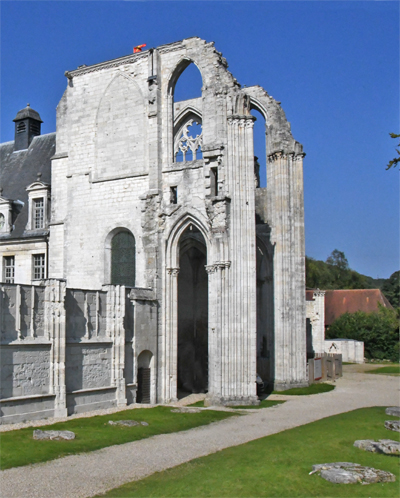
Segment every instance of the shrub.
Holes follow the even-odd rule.
[[[326,339],[343,338],[356,340],[364,342],[365,357],[373,359],[388,359],[394,362],[399,362],[399,309],[397,311],[380,306],[378,312],[366,313],[361,311],[354,313],[345,313],[333,322],[327,331],[326,335]]]

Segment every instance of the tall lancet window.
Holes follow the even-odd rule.
[[[116,285],[124,285],[128,287],[135,287],[135,265],[136,261],[135,238],[129,231],[120,231],[112,238],[111,245],[111,284]]]

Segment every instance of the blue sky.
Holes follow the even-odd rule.
[[[399,133],[399,3],[395,1],[307,1],[225,1],[153,1],[63,1],[1,1],[1,138],[1,142],[13,140],[15,114],[28,103],[43,117],[42,133],[55,131],[55,109],[67,85],[64,72],[83,64],[88,65],[130,54],[134,45],[146,43],[148,48],[194,36],[213,42],[228,60],[230,70],[242,85],[260,85],[282,104],[296,140],[303,144],[306,155],[304,163],[306,240],[306,255],[325,260],[334,248],[344,251],[352,268],[370,276],[388,277],[399,268],[399,171],[385,171],[386,163],[395,155],[395,141],[389,137],[389,132]]]

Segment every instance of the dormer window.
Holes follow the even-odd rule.
[[[11,233],[12,221],[11,223],[12,217],[12,200],[4,198],[0,196],[0,235],[5,235]],[[0,191],[1,194],[1,188]]]
[[[40,181],[36,181],[27,188],[29,199],[29,210],[28,223],[26,229],[29,230],[39,230],[46,229],[48,225],[48,219],[50,211],[50,186]]]
[[[44,199],[42,198],[36,198],[38,199],[33,199],[33,228],[36,229],[40,229],[44,228]]]

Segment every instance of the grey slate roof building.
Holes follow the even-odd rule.
[[[0,196],[13,201],[13,214],[12,223],[14,227],[10,233],[0,235],[1,240],[5,238],[10,240],[22,237],[30,237],[39,235],[39,232],[33,231],[28,232],[25,230],[28,219],[28,194],[26,188],[37,180],[49,185],[51,184],[51,159],[55,151],[56,133],[43,135],[34,137],[28,149],[18,151],[14,151],[14,146],[15,142],[7,142],[0,145],[0,187],[2,190]],[[42,231],[41,235],[47,234],[48,230]]]
[[[42,121],[38,112],[31,108],[29,104],[25,108],[19,111],[14,119],[15,125],[15,140],[0,144],[0,250],[2,257],[2,262],[0,270],[0,280],[9,283],[25,283],[47,277],[48,247],[50,204],[51,174],[51,159],[55,152],[56,142],[56,133],[40,135]]]

